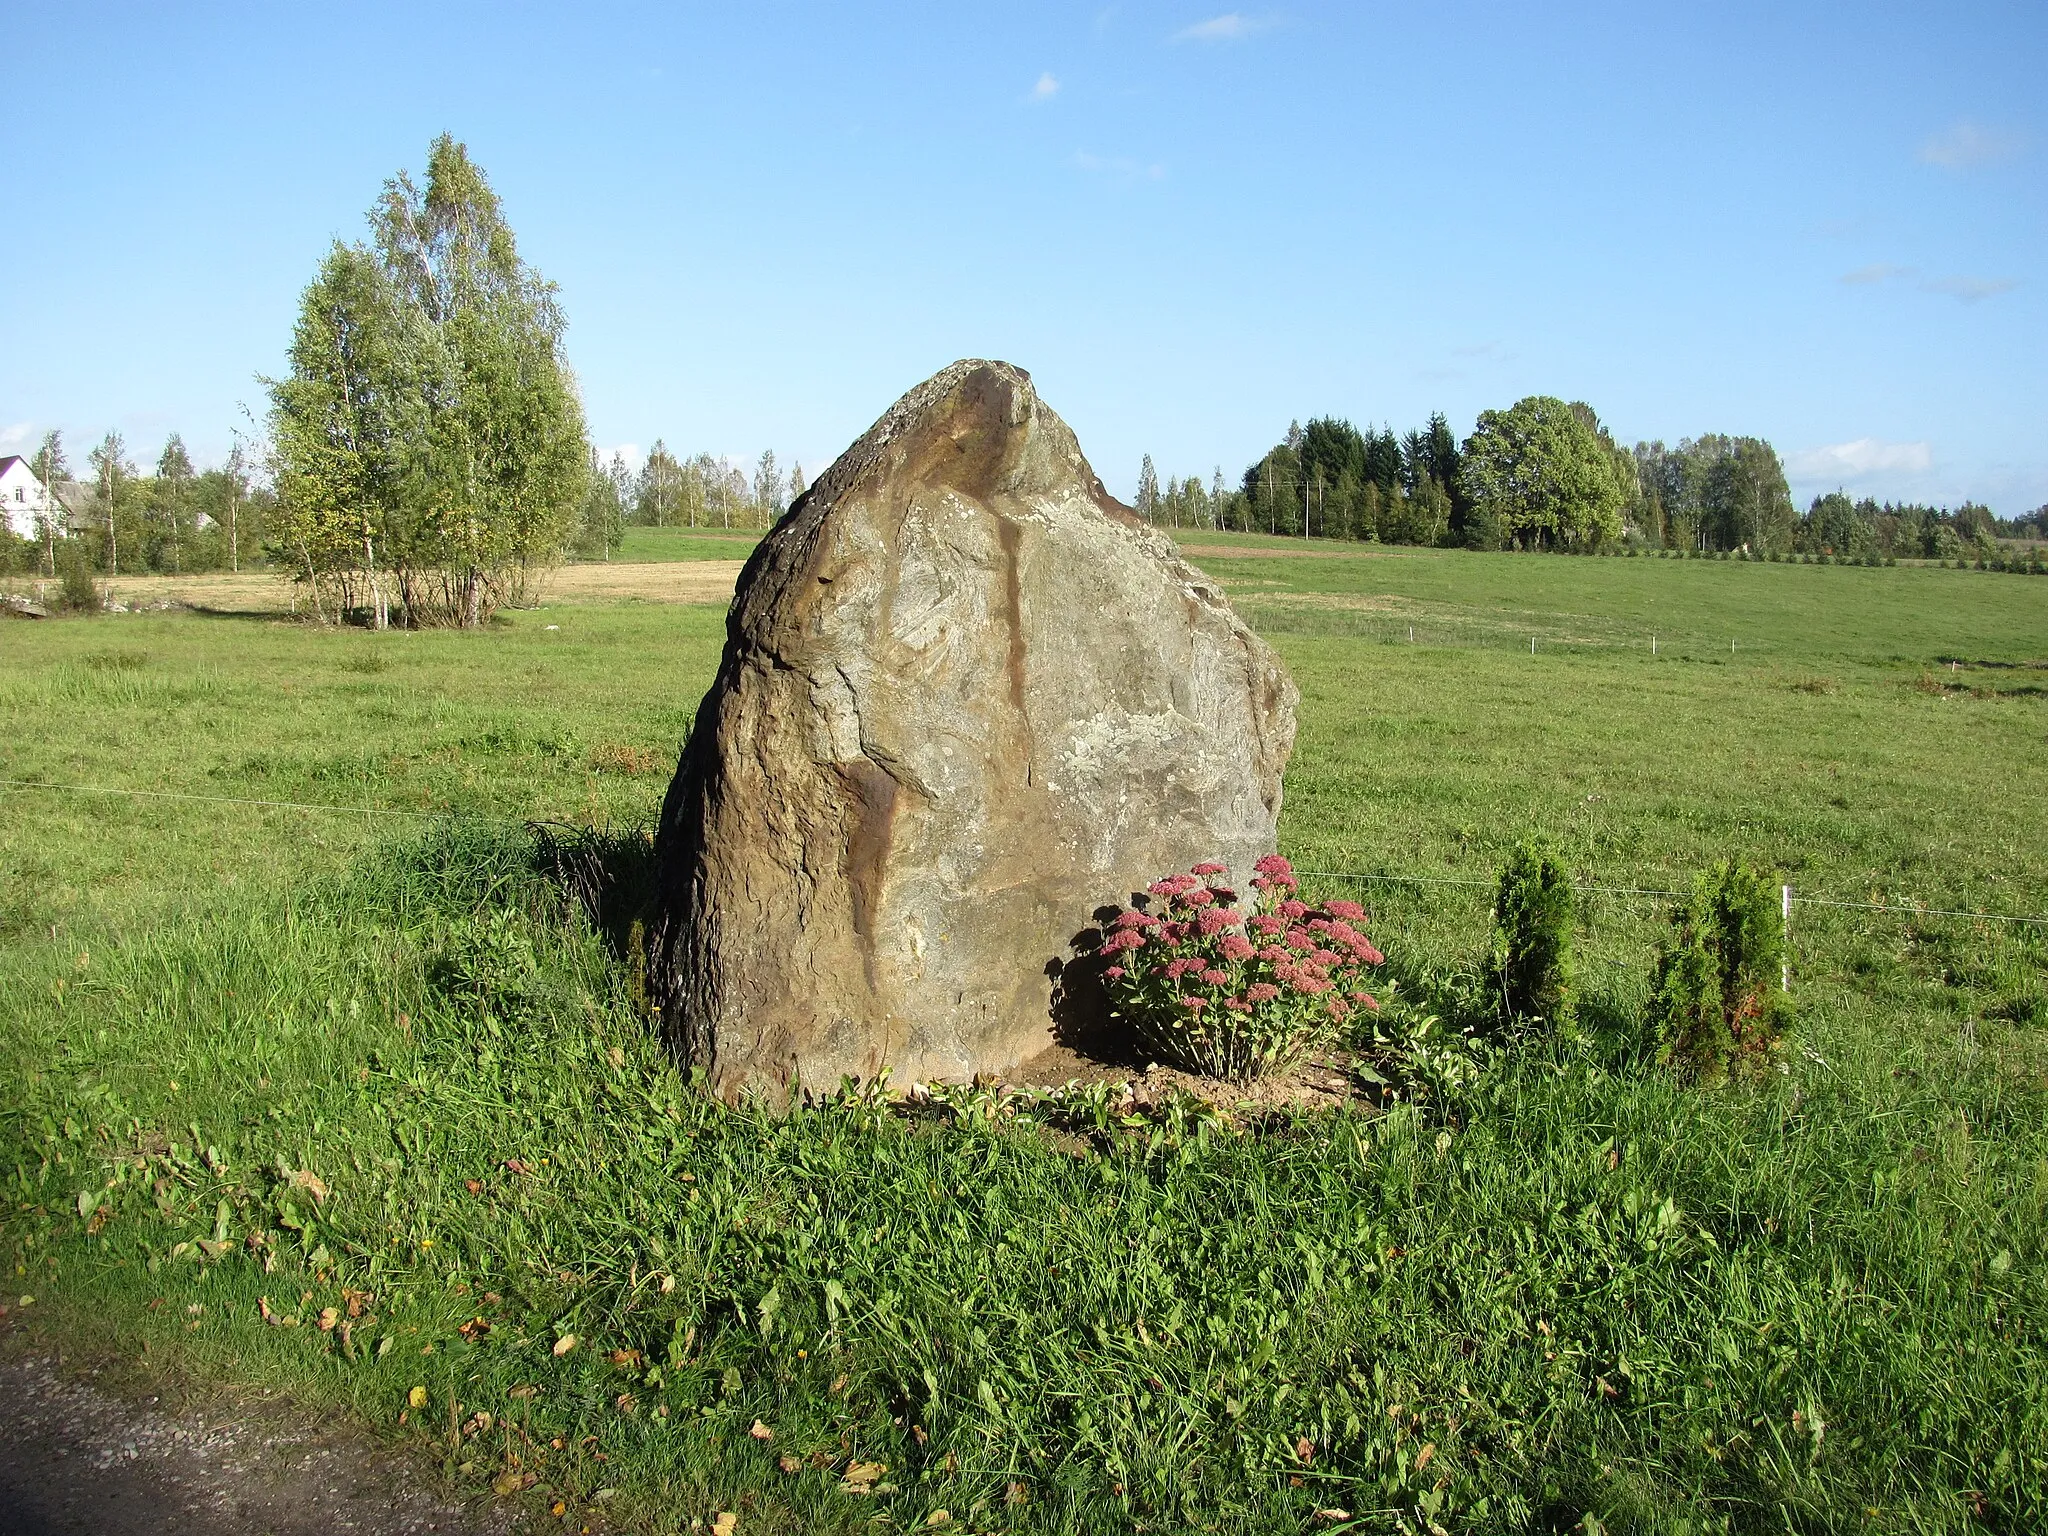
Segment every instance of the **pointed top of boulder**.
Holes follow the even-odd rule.
[[[818,478],[803,500],[821,504],[833,503],[880,470],[907,474],[918,484],[948,486],[978,500],[1000,494],[1039,495],[1078,482],[1106,515],[1135,522],[1135,514],[1107,492],[1083,455],[1073,431],[1038,395],[1028,371],[1000,360],[962,358],[906,392]]]

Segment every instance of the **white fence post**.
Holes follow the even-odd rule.
[[[1781,901],[1782,929],[1784,940],[1784,953],[1781,965],[1781,991],[1789,993],[1789,925],[1792,900],[1792,887],[1787,883],[1781,885]]]

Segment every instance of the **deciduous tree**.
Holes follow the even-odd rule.
[[[1517,542],[1593,547],[1620,534],[1624,493],[1599,434],[1571,406],[1553,397],[1527,397],[1505,411],[1485,410],[1463,448],[1461,474],[1466,493]]]
[[[179,434],[171,433],[158,460],[157,472],[165,515],[169,531],[174,571],[182,571],[181,525],[185,490],[194,473],[192,462]]]
[[[128,459],[125,442],[118,431],[109,431],[98,445],[88,452],[88,460],[95,472],[98,495],[104,513],[107,544],[107,568],[110,575],[118,573],[118,539],[116,509],[122,490],[135,473],[135,465]]]
[[[37,512],[38,529],[45,547],[46,575],[56,576],[56,541],[59,523],[63,521],[63,510],[56,491],[59,482],[68,478],[71,472],[63,445],[61,430],[52,429],[45,432],[36,453],[31,460],[31,467],[43,487],[42,505]]]
[[[563,322],[555,287],[522,262],[498,198],[463,146],[444,133],[431,147],[424,187],[403,172],[389,181],[371,216],[372,244],[334,247],[303,297],[289,375],[270,386],[280,512],[272,541],[315,583],[334,581],[344,596],[359,589],[381,620],[385,605],[380,568],[394,571],[408,622],[438,620],[473,626],[561,555],[579,523],[588,468],[581,406],[562,350]]]

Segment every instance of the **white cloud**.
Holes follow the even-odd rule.
[[[1915,157],[1921,162],[1952,170],[1960,170],[2007,157],[2018,152],[2024,143],[2021,137],[2009,131],[1989,128],[1969,121],[1959,121],[1931,137],[1922,144]]]
[[[1060,89],[1060,82],[1051,72],[1042,72],[1030,91],[1030,98],[1035,101],[1044,101],[1056,95]]]
[[[2018,286],[2018,280],[2009,278],[1986,278],[1962,275],[1920,277],[1916,286],[1923,292],[1942,294],[1972,305],[2011,291]],[[1844,274],[1838,280],[1841,284],[1852,286],[1872,286],[1919,277],[1919,268],[1885,263],[1875,263]]]
[[[0,452],[13,453],[25,450],[29,445],[33,430],[33,423],[23,422],[0,426]]]
[[[636,470],[644,459],[644,451],[639,444],[625,442],[607,446],[599,446],[597,450],[600,460],[608,466],[616,454],[623,457],[629,468]]]
[[[1950,276],[1928,279],[1919,284],[1924,291],[1945,294],[1965,303],[1972,304],[2010,291],[2018,286],[2017,280],[2006,278],[1981,278],[1966,276]]]
[[[1210,43],[1239,40],[1263,29],[1270,23],[1246,17],[1240,13],[1232,12],[1216,16],[1189,26],[1174,34],[1174,40]]]
[[[1077,168],[1087,173],[1103,175],[1125,180],[1145,179],[1156,180],[1163,178],[1166,169],[1159,163],[1143,163],[1129,157],[1113,156],[1100,156],[1084,151],[1076,151],[1072,161]]]
[[[1891,443],[1870,437],[1824,446],[1790,454],[1786,466],[1791,476],[1803,480],[1854,480],[1877,474],[1916,474],[1928,472],[1932,464],[1931,444],[1924,442]]]

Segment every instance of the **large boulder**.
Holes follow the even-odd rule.
[[[719,674],[701,706],[661,814],[652,976],[668,1029],[683,1052],[730,1099],[751,1086],[828,1088],[889,1066],[900,1083],[1006,1070],[1050,1045],[1061,960],[1096,908],[1201,859],[1243,870],[1273,846],[1298,694],[1274,653],[1235,616],[1218,588],[1100,485],[1067,425],[1038,399],[1027,373],[1005,363],[959,361],[905,395],[812,486],[756,550],[739,579]]]

